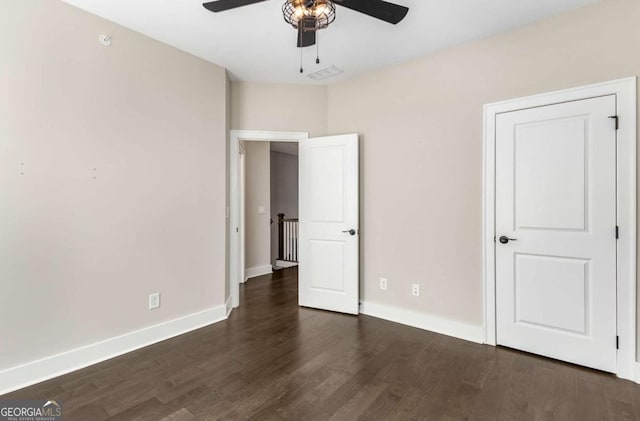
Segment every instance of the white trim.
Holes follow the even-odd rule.
[[[280,268],[287,268],[294,267],[298,266],[298,262],[293,262],[281,260],[276,260],[276,266]]]
[[[244,281],[242,282],[246,282],[248,279],[269,274],[273,273],[273,269],[271,265],[269,264],[270,265],[256,266],[258,267],[247,268],[244,273]]]
[[[477,343],[483,343],[484,331],[483,326],[478,326],[410,310],[369,302],[362,302],[360,306],[360,313],[370,316],[433,332],[450,336]]]
[[[237,233],[239,245],[238,249],[239,251],[237,266],[242,270],[242,274],[240,282],[246,282],[246,230],[246,150],[245,145],[241,144],[239,150],[238,169],[239,187],[239,191],[238,195],[239,199],[239,223]]]
[[[232,311],[233,310],[231,296],[228,296],[225,302],[226,313],[225,318],[228,318]]]
[[[244,281],[244,267],[240,265],[241,259],[240,240],[238,231],[241,227],[240,214],[239,169],[238,160],[239,152],[239,144],[241,140],[254,141],[265,141],[298,142],[309,137],[308,133],[304,132],[285,132],[263,131],[241,130],[230,130],[229,160],[230,164],[229,174],[230,202],[230,213],[229,236],[230,240],[229,251],[229,264],[232,305],[234,308],[239,306],[239,284]]]
[[[226,319],[227,314],[225,304],[134,331],[98,342],[4,370],[0,372],[0,395],[32,385],[52,378],[78,370],[89,366],[127,353]]]
[[[484,342],[496,346],[495,283],[495,152],[495,120],[497,114],[535,107],[608,95],[616,94],[617,110],[620,121],[620,127],[617,134],[618,144],[617,158],[618,162],[618,222],[621,234],[618,243],[617,271],[618,275],[618,309],[617,318],[620,347],[617,354],[617,376],[626,379],[637,380],[635,372],[636,359],[636,190],[636,77],[623,79],[529,97],[485,105],[484,110],[483,230],[483,275],[484,297]]]

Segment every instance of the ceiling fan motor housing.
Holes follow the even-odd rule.
[[[301,25],[303,31],[314,31],[318,29],[317,26],[317,22],[316,18],[312,17],[305,17],[300,21],[299,25]]]

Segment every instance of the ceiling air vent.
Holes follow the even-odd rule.
[[[308,77],[315,80],[322,80],[330,78],[339,75],[343,73],[343,70],[340,69],[335,66],[331,66],[322,70],[317,71],[313,73],[308,74]]]

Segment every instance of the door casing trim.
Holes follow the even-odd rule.
[[[620,125],[617,134],[617,215],[620,237],[617,243],[617,332],[620,339],[617,355],[617,377],[638,381],[635,374],[636,360],[636,174],[636,122],[637,118],[636,77],[622,79],[484,105],[484,149],[483,172],[483,220],[482,245],[483,249],[484,339],[486,344],[496,346],[496,332],[495,225],[495,166],[496,118],[499,114],[509,112],[609,95],[616,95],[616,104]]]

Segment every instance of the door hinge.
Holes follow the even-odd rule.
[[[616,336],[616,349],[619,349],[619,336]]]
[[[619,239],[619,226],[616,226],[615,232],[616,238],[617,239]]]
[[[616,114],[615,116],[609,116],[610,119],[614,119],[615,121],[615,129],[618,130],[619,128],[619,118]]]

